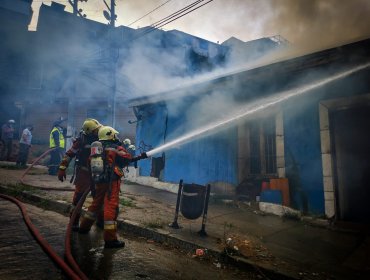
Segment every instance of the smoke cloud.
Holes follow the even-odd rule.
[[[279,33],[286,37],[293,43],[308,49],[327,45],[331,45],[370,35],[370,20],[369,16],[370,12],[370,2],[366,0],[343,1],[327,0],[297,1],[293,0],[286,0],[282,1],[270,1],[271,8],[274,12],[264,26],[264,31],[276,29],[280,31]]]
[[[176,29],[201,38],[215,42],[223,42],[233,36],[243,41],[248,41],[276,35],[280,35],[287,39],[291,44],[288,52],[270,54],[258,61],[250,62],[237,68],[222,68],[206,75],[200,75],[184,78],[185,75],[177,74],[183,72],[185,63],[184,58],[185,50],[177,49],[170,53],[169,48],[164,51],[159,46],[153,46],[153,40],[132,44],[129,48],[122,50],[117,73],[117,95],[128,99],[167,91],[186,85],[194,84],[235,71],[244,70],[273,62],[294,55],[293,47],[303,53],[338,45],[363,37],[370,36],[370,2],[366,0],[338,1],[334,0],[313,0],[309,1],[287,0],[234,0],[222,1],[216,0],[207,5],[166,26],[167,30]],[[220,112],[224,112],[238,104],[220,92],[211,93],[194,105],[193,112],[199,112],[198,116],[188,115],[188,129],[205,124],[214,118]],[[117,25],[128,25],[165,1],[155,0],[149,2],[144,0],[134,1],[117,1]],[[172,1],[132,26],[134,28],[147,26],[155,22],[193,2],[194,1]],[[98,13],[93,14],[88,4],[92,5],[95,1],[89,1],[84,9],[89,18],[106,22],[101,16],[101,12],[104,7],[99,6]],[[173,115],[178,114],[182,104],[181,97],[178,104],[172,102],[168,112]],[[95,87],[91,91],[96,91],[96,81],[89,82]],[[109,85],[109,79],[98,77]]]
[[[236,0],[220,1],[216,0],[166,26],[165,29],[178,29],[190,34],[215,42],[222,42],[233,36],[246,41],[277,35],[281,35],[294,44],[308,48],[317,48],[342,42],[370,35],[370,2],[366,0],[339,1],[335,0],[312,0],[308,1],[288,0]],[[136,0],[135,2],[127,1],[121,5],[123,18],[119,19],[119,24],[128,24],[140,17],[153,7],[162,3],[162,0],[151,1],[152,6],[148,8],[148,0]],[[148,25],[191,3],[193,1],[172,1],[135,24],[131,27]]]

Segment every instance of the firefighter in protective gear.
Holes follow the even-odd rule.
[[[70,149],[65,154],[59,166],[58,175],[58,179],[63,182],[66,178],[66,171],[72,159],[75,158],[75,165],[74,174],[71,180],[75,185],[75,189],[73,197],[71,210],[70,214],[71,214],[86,190],[93,187],[93,183],[89,167],[90,148],[92,143],[98,140],[98,131],[102,126],[96,119],[88,118],[83,122],[82,129],[79,135],[74,141]],[[79,231],[79,223],[80,215],[76,215],[76,217],[72,224],[72,231]]]
[[[132,144],[131,145],[131,140],[127,138],[122,141],[122,143],[123,147],[133,156],[135,155],[135,151],[136,147]],[[132,164],[130,164],[130,166],[133,165],[136,169],[137,167],[137,161],[136,161]],[[128,169],[127,170],[128,172]]]
[[[66,120],[62,118],[60,118],[60,119],[54,122],[53,125],[52,129],[50,133],[49,142],[49,146],[52,150],[53,147],[55,149],[50,152],[50,159],[48,167],[48,174],[51,175],[57,175],[58,167],[62,157],[65,147],[65,142],[64,129],[62,125],[62,123]]]
[[[132,157],[122,145],[117,137],[118,133],[113,127],[105,126],[99,130],[99,140],[102,144],[103,150],[102,155],[104,163],[104,170],[102,176],[96,176],[100,179],[96,184],[96,194],[81,221],[79,232],[83,234],[88,232],[96,219],[100,209],[103,207],[104,217],[104,232],[105,248],[120,248],[124,247],[125,243],[118,239],[117,230],[117,218],[119,211],[119,197],[121,178],[123,175],[123,168],[130,163],[147,157],[145,153],[142,154],[136,157]]]

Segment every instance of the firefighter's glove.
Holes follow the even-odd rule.
[[[140,155],[133,158],[132,158],[131,162],[137,162],[139,160],[143,159],[148,158],[147,154],[144,152],[140,154]]]
[[[140,154],[140,159],[144,159],[148,158],[147,154],[144,152]]]
[[[65,180],[66,180],[66,170],[61,168],[59,168],[57,175],[59,180],[62,182]]]

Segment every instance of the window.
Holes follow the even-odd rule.
[[[272,120],[266,121],[263,124],[263,133],[265,148],[264,150],[266,174],[272,174],[277,172],[276,161],[276,131],[275,122],[272,118]]]
[[[275,118],[274,117],[266,119],[262,121],[258,121],[248,124],[249,129],[250,141],[250,174],[274,174],[277,172],[276,161],[276,137]]]

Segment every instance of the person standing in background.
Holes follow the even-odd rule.
[[[27,162],[28,160],[29,150],[31,146],[32,136],[33,127],[32,125],[28,125],[23,131],[19,143],[19,151],[18,158],[16,164],[16,166],[22,167],[26,167]]]
[[[61,118],[60,119],[54,122],[52,129],[50,133],[49,145],[50,149],[54,149],[50,152],[50,159],[48,167],[48,174],[51,175],[57,175],[57,170],[58,172],[60,162],[61,162],[65,147],[65,140],[64,129],[61,123],[65,121],[65,119]]]
[[[14,134],[14,127],[15,121],[11,119],[6,123],[2,126],[2,128],[1,139],[3,143],[3,150],[1,155],[1,159],[3,159],[9,161],[11,156],[12,151],[12,147]],[[6,152],[6,156],[5,154]]]

